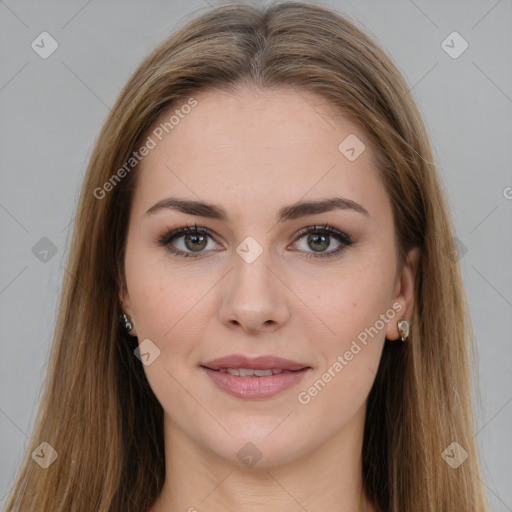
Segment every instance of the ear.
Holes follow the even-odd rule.
[[[415,298],[414,294],[416,277],[420,259],[420,247],[414,247],[407,253],[401,274],[397,276],[395,287],[393,303],[395,311],[397,311],[396,321],[388,322],[386,329],[386,338],[392,340],[397,340],[400,336],[397,325],[399,320],[406,320],[411,324],[414,308],[414,302]]]
[[[119,298],[121,306],[122,312],[126,314],[130,317],[133,328],[128,334],[132,336],[137,337],[136,324],[133,312],[131,305],[131,302],[127,288],[124,283],[119,290]]]

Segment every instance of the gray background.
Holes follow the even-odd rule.
[[[66,2],[0,0],[0,213],[1,237],[0,298],[2,339],[0,365],[0,498],[2,504],[28,442],[46,368],[65,260],[78,193],[95,138],[122,86],[144,56],[178,25],[199,10],[212,8],[202,0],[188,2],[75,0]],[[512,0],[449,1],[395,0],[386,2],[333,0],[323,4],[337,8],[376,39],[386,49],[405,76],[427,124],[451,206],[459,242],[462,268],[477,338],[482,406],[477,410],[476,436],[483,455],[483,478],[493,512],[512,511],[512,427],[512,269],[512,171],[510,148],[512,141]],[[30,46],[43,30],[49,32],[60,46],[48,59],[42,59]],[[456,60],[447,54],[440,43],[455,30],[470,44]],[[45,257],[32,248],[45,236],[50,239],[58,251]]]

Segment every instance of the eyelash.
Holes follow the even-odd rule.
[[[300,230],[295,236],[298,241],[305,236],[311,234],[323,234],[335,238],[341,245],[336,249],[332,251],[324,253],[306,253],[304,257],[323,258],[328,258],[335,257],[347,247],[351,246],[354,243],[349,235],[327,224],[322,225],[308,226]],[[194,235],[201,234],[206,235],[215,240],[212,230],[202,227],[198,227],[196,223],[194,226],[188,226],[180,227],[171,231],[167,231],[157,237],[155,241],[159,245],[165,247],[171,253],[181,257],[186,257],[199,258],[203,256],[200,251],[196,254],[171,248],[170,244],[174,239],[184,235]]]

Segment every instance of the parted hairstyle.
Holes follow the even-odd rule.
[[[84,180],[77,209],[46,380],[30,444],[7,503],[6,512],[145,512],[154,504],[165,480],[163,410],[148,384],[141,361],[133,355],[138,342],[119,328],[119,290],[125,285],[124,258],[128,223],[138,166],[125,173],[119,173],[147,137],[157,120],[205,89],[232,91],[243,85],[271,88],[288,87],[317,94],[359,127],[370,142],[380,178],[392,204],[396,243],[401,266],[409,248],[420,247],[421,256],[417,274],[412,332],[407,343],[385,343],[378,371],[368,398],[362,453],[362,479],[367,497],[380,512],[481,512],[486,510],[474,437],[471,376],[475,353],[472,333],[445,195],[437,173],[427,132],[406,82],[387,54],[352,22],[328,8],[300,2],[277,2],[265,6],[248,3],[224,4],[197,14],[156,48],[138,67],[122,90],[97,139]],[[465,462],[455,469],[443,460],[442,453],[455,440],[470,454]],[[40,467],[30,455],[43,442],[49,443],[59,455],[47,470]]]

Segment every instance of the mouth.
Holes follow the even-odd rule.
[[[209,368],[206,366],[202,367],[215,372],[224,373],[229,373],[229,375],[235,375],[238,377],[268,377],[271,375],[278,375],[282,373],[292,373],[301,372],[302,370],[306,370],[309,366],[302,368],[299,370],[287,370],[280,368],[269,368],[262,370],[256,370],[253,368],[220,368],[217,370],[214,368]]]
[[[240,354],[231,354],[203,363],[201,366],[217,371],[232,370],[248,372],[265,371],[297,371],[311,366],[306,363],[301,363],[288,359],[273,355],[267,355],[255,357],[251,357]],[[254,373],[245,373],[242,376],[254,375]],[[256,376],[264,376],[269,374],[258,375],[256,372]]]
[[[280,374],[284,372],[291,372],[302,371],[300,370],[272,369],[262,369],[240,368],[226,368],[216,369],[205,367],[205,368],[222,373],[226,373],[242,377],[262,377]]]
[[[262,399],[274,396],[294,386],[303,378],[305,374],[312,370],[311,366],[275,356],[263,356],[255,358],[251,358],[241,355],[231,355],[207,362],[200,366],[220,390],[238,398],[251,399]]]

